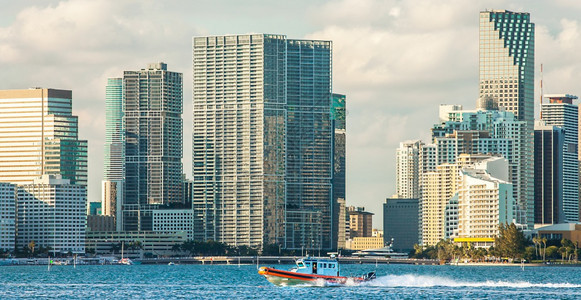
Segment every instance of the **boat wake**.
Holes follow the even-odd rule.
[[[386,287],[488,287],[525,288],[581,288],[581,284],[561,283],[533,283],[525,281],[495,281],[491,280],[476,282],[460,281],[444,277],[420,275],[406,274],[404,275],[389,275],[376,277],[377,279],[367,282],[360,283],[359,286]]]

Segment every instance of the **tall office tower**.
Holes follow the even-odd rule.
[[[183,134],[182,107],[182,73],[168,71],[165,63],[149,63],[147,68],[137,71],[125,71],[123,77],[122,97],[124,138],[125,142],[125,181],[124,196],[122,208],[122,229],[126,231],[153,231],[153,211],[157,209],[170,208],[178,208],[183,201],[182,192],[182,138]]]
[[[530,22],[530,13],[517,13],[504,10],[493,10],[480,12],[479,88],[480,92],[480,98],[491,97],[495,99],[499,106],[514,114],[518,120],[525,121],[527,141],[523,147],[519,149],[522,157],[531,158],[533,154],[534,106],[534,24]],[[516,198],[518,207],[517,216],[517,223],[525,224],[532,228],[534,223],[533,190],[533,161],[525,158],[519,175],[522,179],[514,188],[526,193]]]
[[[15,250],[16,226],[16,186],[13,184],[0,182],[0,249],[11,251]]]
[[[333,129],[330,116],[331,102],[331,42],[325,41],[291,40],[282,35],[252,34],[224,36],[198,37],[193,38],[193,155],[195,240],[211,239],[230,244],[257,247],[275,243],[288,249],[315,248],[330,249],[333,245],[332,213],[333,205],[332,187],[333,167]]]
[[[404,251],[408,252],[414,249],[414,244],[418,244],[418,236],[419,226],[418,221],[419,207],[419,203],[418,199],[387,198],[385,203],[383,205],[383,218],[384,244],[390,242],[393,237],[394,240],[393,249],[397,251]]]
[[[43,175],[40,179],[35,179],[33,183],[18,186],[17,197],[17,235],[16,244],[18,248],[27,247],[32,240],[36,246],[50,247],[53,253],[85,253],[86,199],[86,186],[77,184],[70,184],[69,179],[64,179],[59,175]]]
[[[549,225],[553,224],[564,223],[566,219],[565,217],[563,204],[564,196],[564,153],[565,147],[563,147],[566,133],[564,128],[552,125],[547,125],[541,120],[535,124],[534,141],[534,164],[535,168],[534,177],[534,218],[535,224]]]
[[[340,240],[339,236],[342,231],[344,236],[344,222],[345,218],[341,219],[341,209],[340,198],[344,206],[346,194],[346,135],[346,96],[339,94],[332,94],[331,111],[331,118],[334,130],[333,155],[333,178],[332,182],[333,186],[333,210],[332,224],[333,228],[332,249],[338,249],[338,244]]]
[[[123,78],[108,78],[106,89],[106,126],[104,152],[104,174],[102,184],[102,197],[101,202],[103,215],[112,216],[117,224],[117,230],[121,230],[122,221],[121,212],[121,205],[123,202],[123,195],[125,155],[125,151],[124,139],[125,133],[123,123]]]
[[[423,213],[422,211],[423,207],[422,202],[423,196],[423,191],[425,183],[424,181],[425,177],[423,175],[429,172],[435,171],[437,164],[436,153],[436,149],[437,149],[435,144],[426,144],[421,147],[419,158],[420,156],[419,179],[419,188],[420,192],[418,214],[418,244],[423,244],[422,237],[423,218],[422,217]]]
[[[533,209],[534,202],[528,198],[531,191],[527,190],[528,181],[524,170],[528,164],[532,164],[531,156],[524,156],[527,152],[521,151],[528,144],[527,125],[526,121],[520,121],[516,119],[513,113],[505,111],[499,111],[497,101],[490,97],[485,97],[478,100],[478,109],[473,111],[467,110],[448,111],[448,116],[445,121],[435,125],[432,129],[432,136],[437,146],[437,156],[436,163],[440,164],[445,162],[453,163],[458,155],[462,153],[475,154],[482,153],[499,154],[509,160],[511,181],[513,185],[513,193],[517,206],[514,210],[517,214],[516,221],[522,220],[528,211]]]
[[[573,104],[573,100],[578,98],[577,96],[566,94],[553,94],[544,96],[549,99],[549,103],[542,103],[541,108],[542,120],[548,125],[558,126],[564,128],[563,161],[563,208],[566,220],[572,222],[577,222],[579,219],[579,186],[578,143],[578,106]]]
[[[424,144],[419,140],[409,141],[401,142],[399,147],[396,151],[396,193],[400,198],[417,199],[420,197],[420,152]]]
[[[78,140],[78,117],[72,115],[72,92],[67,90],[34,88],[26,90],[0,90],[0,182],[10,182],[16,184],[31,184],[34,180],[44,174],[58,174],[72,183],[87,186],[87,140]]]

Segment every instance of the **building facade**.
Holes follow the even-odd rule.
[[[16,229],[16,186],[12,184],[0,182],[0,249],[5,250],[12,251],[15,249]]]
[[[424,144],[419,140],[409,141],[401,142],[399,147],[396,151],[396,193],[400,198],[417,199],[420,197],[420,152]]]
[[[535,207],[534,211],[535,223],[540,226],[545,225],[556,224],[565,222],[564,208],[563,203],[564,196],[563,163],[564,157],[563,153],[564,149],[564,128],[545,124],[540,120],[535,126],[534,139],[534,162],[535,170],[534,201]]]
[[[359,207],[349,206],[348,208],[350,231],[350,238],[352,239],[356,237],[372,237],[372,218],[374,214],[370,212],[366,211],[364,207]]]
[[[124,144],[124,179],[122,213],[120,220],[122,229],[126,231],[151,231],[153,227],[153,211],[182,205],[183,195],[182,176],[183,172],[182,163],[183,127],[182,114],[183,96],[182,73],[168,71],[165,63],[149,63],[147,68],[137,71],[124,71],[122,82],[122,126],[116,125],[115,130],[122,127]],[[111,123],[117,124],[119,113]],[[118,100],[117,95],[111,96],[114,101]],[[105,170],[106,173],[112,174],[114,170]],[[115,165],[110,164],[110,168],[119,168]],[[115,110],[120,106],[115,105]]]
[[[566,94],[551,94],[545,96],[550,102],[541,104],[541,116],[546,125],[550,125],[562,127],[564,131],[563,149],[562,154],[563,164],[562,168],[563,210],[566,220],[571,222],[575,222],[579,221],[579,185],[578,142],[578,106],[573,104],[573,100],[578,98],[577,96]]]
[[[250,34],[240,35],[197,37],[193,38],[193,167],[194,185],[193,200],[196,240],[215,240],[236,246],[243,245],[261,247],[267,244],[278,244],[287,249],[313,248],[318,249],[331,249],[336,242],[333,238],[333,128],[330,114],[331,102],[331,41],[291,40],[282,35]]]
[[[518,149],[521,157],[529,158],[533,156],[534,104],[534,71],[535,35],[534,24],[530,22],[530,13],[521,13],[502,10],[493,10],[480,12],[479,65],[479,88],[480,98],[491,97],[497,102],[498,106],[515,115],[518,121],[526,121],[526,141],[522,148]],[[517,222],[532,228],[534,223],[533,184],[533,163],[531,159],[526,159],[522,162],[522,168],[518,169],[520,180],[514,186],[516,193],[525,193],[516,197],[518,207],[517,216]]]
[[[78,184],[70,184],[69,179],[64,179],[59,175],[47,175],[35,180],[32,184],[19,185],[17,192],[17,234],[16,245],[20,248],[27,247],[33,241],[36,246],[51,247],[50,253],[85,253],[86,203],[86,186]]]
[[[414,249],[414,245],[419,243],[419,238],[418,234],[419,230],[419,199],[387,198],[385,203],[383,205],[383,218],[384,222],[383,226],[384,238],[384,243],[388,243],[393,239],[392,249],[398,252],[408,252]]]
[[[72,92],[68,90],[34,88],[25,90],[0,90],[0,182],[8,182],[16,184],[32,184],[34,180],[44,174],[58,174],[69,180],[73,184],[87,185],[87,141],[78,139],[78,118],[72,115]]]

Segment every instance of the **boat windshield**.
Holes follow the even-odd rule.
[[[305,264],[301,261],[299,261],[298,263],[297,261],[297,266],[300,268],[305,268]]]

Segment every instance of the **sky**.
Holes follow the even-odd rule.
[[[320,39],[333,41],[333,92],[347,95],[347,205],[363,206],[374,214],[374,228],[382,228],[382,203],[395,192],[395,150],[401,141],[412,139],[429,140],[431,126],[438,121],[438,105],[443,104],[461,104],[467,109],[474,108],[478,95],[478,28],[479,12],[488,9],[501,9],[531,13],[531,19],[536,25],[535,57],[536,95],[540,93],[538,87],[540,64],[543,64],[543,93],[567,93],[581,96],[581,26],[581,2],[573,0],[535,1],[396,0],[276,1],[269,0],[221,1],[200,0],[164,1],[73,0],[63,1],[37,0],[10,1],[3,0],[0,15],[0,89],[22,89],[33,87],[68,89],[73,91],[73,113],[79,116],[80,138],[89,140],[89,201],[100,201],[100,185],[103,175],[103,149],[105,130],[105,86],[107,77],[121,77],[124,70],[139,70],[151,62],[166,62],[169,70],[184,73],[184,172],[191,178],[192,75],[191,40],[192,36],[253,33],[278,33],[294,39]]]

